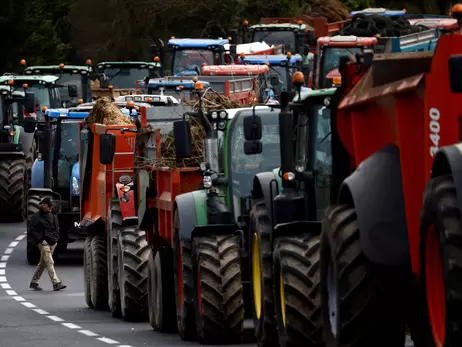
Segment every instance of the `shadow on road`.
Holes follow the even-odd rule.
[[[83,266],[83,250],[79,249],[69,249],[64,253],[58,254],[58,255],[55,259],[55,264],[59,266]]]

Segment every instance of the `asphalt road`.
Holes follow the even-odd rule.
[[[56,265],[58,277],[69,287],[65,290],[60,292],[53,292],[49,277],[45,271],[40,284],[44,290],[40,292],[30,291],[29,286],[34,267],[27,264],[25,256],[25,224],[0,224],[0,347],[58,347],[83,345],[87,347],[102,347],[107,346],[128,347],[199,346],[198,343],[182,341],[176,334],[168,335],[154,332],[148,323],[127,323],[111,317],[110,312],[99,312],[89,309],[84,302],[82,256],[82,244],[74,244],[69,254]],[[247,347],[256,345],[250,343],[239,345]]]

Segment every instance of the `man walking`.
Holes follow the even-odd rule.
[[[28,233],[31,238],[36,242],[41,254],[39,263],[36,268],[30,284],[30,288],[38,291],[42,290],[38,283],[38,282],[46,268],[47,270],[53,285],[53,290],[58,291],[66,288],[67,286],[60,281],[57,276],[54,267],[54,261],[52,256],[59,239],[59,230],[57,217],[53,212],[54,201],[49,197],[44,197],[40,203],[40,210],[31,217]]]

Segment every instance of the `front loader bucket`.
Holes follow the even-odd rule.
[[[434,55],[430,52],[423,52],[376,55],[370,69],[341,101],[337,111],[337,130],[344,146],[353,157],[356,166],[370,156],[388,144],[394,144],[399,148],[403,189],[413,270],[418,274],[419,264],[419,243],[414,241],[419,239],[419,221],[423,193],[430,174],[434,155],[439,147],[458,142],[460,137],[458,119],[462,106],[457,101],[457,96],[450,91],[448,60],[450,55],[462,53],[462,36],[445,35],[439,41]]]

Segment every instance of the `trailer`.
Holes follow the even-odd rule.
[[[258,65],[228,65],[202,66],[202,76],[235,76],[239,77],[246,76],[253,76],[257,77],[253,80],[253,88],[256,92],[257,98],[258,103],[265,103],[268,98],[268,86],[267,84],[269,68],[266,64]],[[252,102],[254,100],[249,100]]]
[[[265,105],[245,108],[213,111],[206,113],[186,112],[185,119],[181,113],[159,114],[159,108],[142,108],[138,126],[106,126],[94,124],[82,130],[83,153],[81,171],[82,186],[83,206],[81,227],[85,228],[89,234],[86,244],[85,269],[87,305],[96,309],[107,309],[108,305],[113,314],[128,320],[149,320],[154,330],[161,332],[178,331],[183,340],[198,340],[203,343],[224,343],[241,340],[245,314],[250,312],[250,286],[244,250],[249,242],[246,232],[245,216],[249,207],[247,203],[251,188],[250,179],[261,170],[269,170],[279,165],[277,113]],[[206,130],[204,163],[197,167],[173,168],[152,165],[153,160],[161,160],[161,139],[174,128],[176,156],[186,160],[192,153],[188,140],[189,118],[203,118]],[[245,118],[254,114],[261,115],[265,150],[260,156],[248,156],[242,152]],[[140,136],[149,123],[156,130],[147,137]],[[209,249],[220,262],[216,263],[206,258]],[[215,270],[215,274],[209,283],[207,269]],[[196,92],[205,93],[204,87],[196,84]],[[215,291],[221,292],[221,298],[214,296]]]
[[[366,59],[341,66],[343,85],[338,104],[335,108],[336,124],[332,129],[345,153],[341,156],[333,156],[333,167],[343,167],[343,177],[337,177],[338,188],[334,203],[325,213],[320,248],[320,273],[321,309],[327,346],[402,346],[407,326],[416,346],[459,346],[462,342],[460,331],[462,316],[459,310],[452,310],[461,304],[460,272],[461,265],[460,232],[461,216],[459,168],[461,164],[460,145],[461,71],[462,37],[456,34],[441,36],[435,52],[420,52],[403,55],[388,54],[375,56],[371,62]]]

